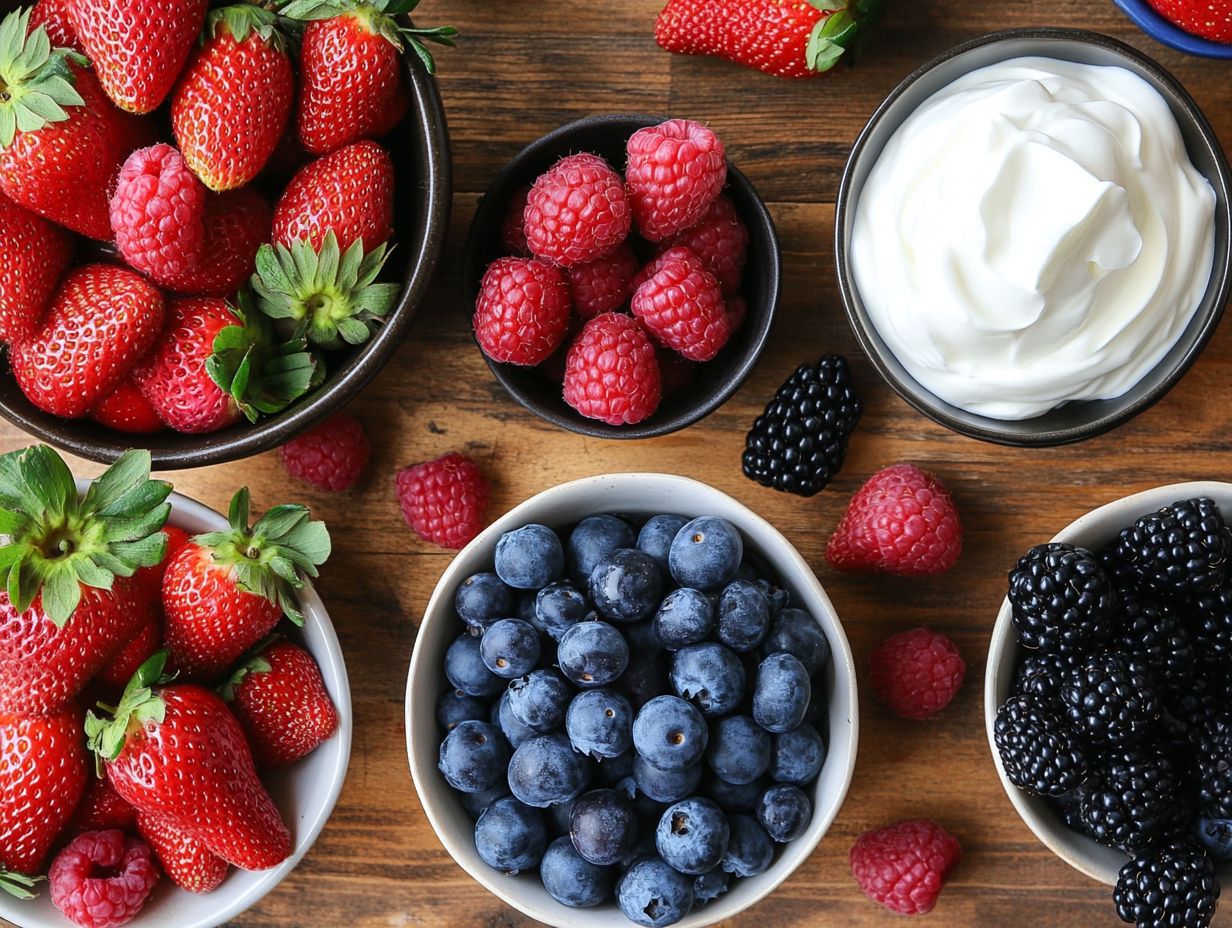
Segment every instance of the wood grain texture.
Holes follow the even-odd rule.
[[[1189,479],[1227,479],[1232,457],[1232,331],[1224,325],[1191,372],[1160,404],[1113,433],[1073,447],[1017,451],[953,435],[913,412],[884,385],[858,350],[841,310],[831,248],[835,191],[850,143],[891,86],[926,59],[959,41],[996,29],[1040,24],[1086,27],[1113,34],[1157,58],[1189,87],[1227,147],[1232,145],[1232,64],[1182,57],[1144,38],[1107,0],[895,1],[864,65],[829,80],[789,83],[715,61],[668,56],[653,45],[654,0],[427,0],[418,12],[424,23],[452,22],[462,30],[461,48],[437,54],[456,159],[451,241],[438,278],[399,354],[353,407],[371,432],[375,450],[369,477],[359,489],[336,497],[290,486],[273,453],[223,467],[172,474],[177,489],[219,509],[246,482],[257,506],[299,497],[330,523],[336,551],[319,584],[347,654],[357,713],[350,776],[335,814],[307,859],[271,896],[231,923],[236,928],[405,928],[521,928],[532,924],[476,885],[444,852],[418,808],[403,749],[403,686],[418,619],[450,554],[417,541],[402,523],[391,489],[396,468],[458,448],[478,457],[494,482],[492,516],[558,481],[610,471],[669,471],[705,480],[757,510],[788,535],[816,570],[842,616],[861,671],[876,643],[887,634],[926,623],[954,637],[968,663],[968,682],[953,705],[931,723],[909,723],[893,717],[863,694],[859,759],[848,800],[816,853],[778,892],[729,926],[891,926],[903,922],[865,900],[848,872],[847,851],[858,832],[906,817],[936,817],[961,838],[965,855],[928,925],[1058,928],[1117,924],[1109,893],[1057,860],[1017,819],[995,776],[982,726],[983,660],[1008,569],[1020,553],[1095,505],[1146,487]],[[458,278],[461,243],[479,195],[508,158],[538,135],[582,115],[616,111],[660,113],[708,120],[767,200],[781,235],[785,278],[780,313],[762,361],[737,396],[701,424],[671,437],[635,443],[590,440],[552,428],[517,408],[493,380],[470,339]],[[904,459],[938,472],[953,492],[966,525],[966,550],[955,571],[921,581],[845,578],[824,565],[823,546],[850,494],[870,472]],[[829,490],[808,502],[777,494],[744,480],[738,467],[744,432],[773,390],[798,363],[826,352],[848,353],[868,404],[844,471]],[[8,425],[0,427],[0,451],[27,443]],[[1231,903],[1216,922],[1232,924]]]

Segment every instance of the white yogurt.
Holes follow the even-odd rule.
[[[1183,333],[1207,288],[1214,257],[1214,191],[1189,160],[1176,120],[1159,92],[1129,70],[1035,57],[1014,59],[970,72],[930,97],[898,128],[876,162],[856,203],[850,259],[859,294],[878,333],[913,378],[941,399],[974,413],[1005,420],[1037,416],[1067,401],[1119,397],[1154,367]]]

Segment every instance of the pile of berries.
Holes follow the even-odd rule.
[[[176,886],[198,894],[220,886],[231,866],[255,871],[276,866],[292,853],[292,835],[260,778],[260,772],[296,763],[335,733],[337,714],[312,655],[275,631],[284,619],[302,624],[295,593],[329,554],[329,533],[301,506],[277,506],[250,528],[247,489],[233,499],[228,530],[192,536],[167,521],[170,484],[150,479],[148,452],[127,452],[79,498],[65,462],[44,445],[0,456],[13,495],[5,503],[12,533],[0,549],[4,574],[0,591],[0,889],[28,896],[46,871],[51,900],[72,922],[85,928],[121,926],[139,913],[163,871]]]
[[[474,820],[476,852],[491,867],[511,873],[537,869],[547,893],[566,906],[592,907],[612,900],[638,926],[668,926],[726,891],[732,878],[761,874],[774,862],[775,846],[803,835],[813,816],[811,787],[824,765],[827,707],[820,676],[830,662],[830,645],[814,617],[794,606],[732,525],[721,518],[660,514],[638,524],[607,514],[587,517],[563,535],[535,523],[504,534],[495,547],[493,571],[469,576],[456,590],[455,609],[467,628],[447,649],[444,669],[450,685],[437,704],[442,732],[439,769]]]
[[[1187,498],[1136,520],[1100,551],[1058,542],[1033,547],[1009,574],[1009,596],[1022,654],[1010,698],[999,708],[993,735],[1006,776],[1022,791],[1045,798],[1065,825],[1129,856],[1113,893],[1120,917],[1140,927],[1203,928],[1211,922],[1219,893],[1214,861],[1232,860],[1232,619],[1232,533],[1213,500]]]
[[[706,126],[680,118],[636,131],[628,140],[624,176],[597,154],[583,153],[565,156],[512,201],[503,228],[503,245],[510,256],[493,261],[483,276],[473,315],[474,334],[484,354],[497,363],[537,367],[553,380],[563,380],[564,401],[582,416],[616,426],[640,423],[656,412],[663,396],[692,382],[694,365],[716,358],[742,323],[747,305],[739,294],[750,236],[732,200],[722,192],[728,175],[723,143]]]

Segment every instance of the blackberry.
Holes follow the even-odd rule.
[[[1067,675],[1061,687],[1059,696],[1070,724],[1079,734],[1095,744],[1122,746],[1141,740],[1156,724],[1161,715],[1161,705],[1146,665],[1132,656],[1121,653],[1111,652],[1087,657]]]
[[[1201,845],[1194,838],[1182,838],[1146,849],[1122,867],[1113,893],[1118,916],[1139,928],[1206,928],[1213,917],[1220,891],[1213,864]]]
[[[1191,740],[1194,745],[1194,771],[1198,786],[1198,796],[1202,814],[1218,818],[1232,818],[1232,715],[1221,713],[1208,719],[1191,732]]]
[[[1033,547],[1020,559],[1009,575],[1009,597],[1020,640],[1025,647],[1044,651],[1070,653],[1080,652],[1106,639],[1114,616],[1115,598],[1110,584],[1095,555],[1087,549],[1070,544],[1053,542]]]
[[[807,497],[820,492],[839,471],[844,463],[848,439],[862,413],[862,404],[851,380],[847,361],[842,355],[826,355],[813,365],[803,364],[781,385],[747,434],[742,466],[745,476],[765,486]]]
[[[1217,590],[1204,592],[1195,597],[1183,614],[1188,619],[1188,629],[1196,651],[1204,662],[1232,663],[1232,585],[1225,585]]]
[[[1015,679],[1015,693],[1034,695],[1049,702],[1058,699],[1061,685],[1067,673],[1080,662],[1081,656],[1050,652],[1032,651],[1024,651],[1017,668]]]
[[[1175,817],[1182,788],[1182,778],[1169,759],[1156,747],[1113,752],[1105,756],[1081,805],[1079,814],[1083,830],[1100,843],[1134,853],[1170,830]]]
[[[1120,533],[1117,545],[1117,556],[1137,574],[1143,585],[1155,592],[1172,595],[1196,595],[1222,587],[1227,577],[1229,557],[1232,553],[1232,539],[1214,500],[1199,498],[1179,501],[1141,518]]]
[[[1065,722],[1060,714],[1039,698],[1029,695],[1018,695],[1010,698],[999,709],[994,725],[994,740],[1007,776],[1011,782],[1028,793],[1045,796],[1060,796],[1076,788],[1087,777],[1088,757],[1076,734]]]
[[[1194,673],[1195,651],[1188,632],[1175,612],[1165,604],[1139,596],[1123,596],[1121,602],[1121,618],[1113,639],[1113,646],[1118,650],[1131,654],[1147,666],[1158,686],[1162,689],[1180,691],[1186,688]]]
[[[1174,691],[1166,694],[1161,719],[1163,737],[1171,745],[1174,756],[1191,759],[1194,745],[1193,737],[1204,723],[1218,714],[1220,710],[1205,676],[1197,674],[1183,691]]]
[[[1091,788],[1089,780],[1079,784],[1073,789],[1059,796],[1045,797],[1045,800],[1065,826],[1072,830],[1085,833],[1086,827],[1081,818],[1081,811],[1082,805]]]

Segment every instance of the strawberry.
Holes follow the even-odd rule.
[[[39,324],[61,277],[70,264],[74,249],[72,237],[63,229],[0,196],[0,341],[13,343],[29,336]]]
[[[256,762],[263,767],[276,767],[288,765],[309,754],[334,733],[338,723],[337,713],[326,689],[319,669],[311,653],[283,639],[275,639],[260,647],[232,675],[219,692],[232,708],[247,736]]]
[[[110,394],[101,399],[90,412],[90,417],[101,424],[122,432],[133,434],[147,434],[161,431],[166,427],[152,405],[144,398],[131,375]]]
[[[77,807],[71,823],[72,830],[78,832],[113,829],[131,832],[137,824],[136,811],[118,794],[105,777],[92,776],[88,780],[84,795]]]
[[[97,678],[101,683],[116,687],[123,687],[141,665],[153,655],[163,648],[163,639],[160,620],[155,612],[149,612],[145,620],[132,637],[119,649],[102,669]]]
[[[34,405],[46,412],[70,419],[84,416],[120,385],[158,336],[163,323],[164,305],[161,293],[132,270],[105,264],[81,265],[68,275],[55,295],[42,325],[27,339],[12,347],[11,366],[19,387]]]
[[[271,210],[263,195],[249,187],[221,194],[212,194],[206,198],[204,255],[200,263],[175,276],[161,278],[157,282],[160,286],[175,293],[193,295],[231,297],[253,273],[257,249],[270,238]]]
[[[289,118],[295,82],[283,37],[275,27],[277,16],[254,5],[241,4],[211,11],[206,24],[204,41],[192,56],[174,92],[171,107],[172,128],[176,141],[189,165],[207,187],[218,192],[244,186],[259,173],[279,143]]]
[[[137,569],[160,562],[167,540],[158,530],[168,517],[170,484],[151,480],[149,451],[127,451],[79,497],[70,470],[58,453],[43,445],[0,455],[0,521],[8,535],[0,550],[0,688],[0,711],[36,715],[51,713],[74,696],[136,632],[148,616],[136,608],[130,579]]]
[[[104,91],[120,109],[139,114],[148,113],[157,108],[170,92],[201,29],[209,0],[74,0],[69,5],[70,16],[80,42],[93,65]]]
[[[1232,43],[1232,0],[1148,0],[1151,6],[1164,17],[1185,31],[1215,42]]]
[[[85,728],[90,747],[105,766],[107,776],[117,792],[137,810],[139,818],[150,815],[203,844],[211,853],[242,869],[261,870],[275,866],[290,856],[291,836],[276,806],[259,780],[241,728],[220,697],[206,688],[190,684],[165,685],[162,676],[167,654],[162,651],[147,662],[130,681],[111,719],[88,713]]]
[[[402,51],[407,44],[419,56],[430,74],[436,69],[424,41],[453,46],[457,30],[452,27],[419,29],[398,24],[397,17],[413,10],[419,0],[294,0],[280,11],[284,17],[308,21],[303,31],[300,64],[302,85],[296,116],[297,137],[308,152],[320,156],[362,139],[378,138],[393,128],[403,117],[409,102],[403,79]]]
[[[136,818],[136,827],[141,836],[149,844],[162,868],[175,884],[186,891],[199,894],[211,892],[221,884],[229,869],[227,862],[210,851],[200,839],[187,834],[166,817],[144,814]]]
[[[197,535],[167,565],[162,587],[166,641],[174,666],[190,679],[213,680],[272,630],[284,613],[297,625],[304,621],[295,601],[295,591],[303,587],[305,576],[315,577],[330,553],[330,538],[324,523],[311,521],[306,506],[280,505],[268,511],[253,527],[249,526],[249,495],[246,486],[234,495],[229,510],[230,530]]]
[[[41,869],[51,847],[72,816],[86,785],[89,769],[81,735],[82,715],[76,703],[67,703],[54,714],[39,718],[0,712],[0,869],[33,876]]]
[[[854,49],[882,13],[886,0],[669,0],[657,18],[655,33],[657,43],[668,51],[685,54],[716,56],[769,74],[792,78],[809,77],[830,71],[849,49]]]
[[[81,44],[71,20],[70,6],[73,0],[38,0],[32,8],[28,25],[30,32],[41,25],[45,27],[46,32],[53,46],[66,48],[84,54],[84,49]]]

